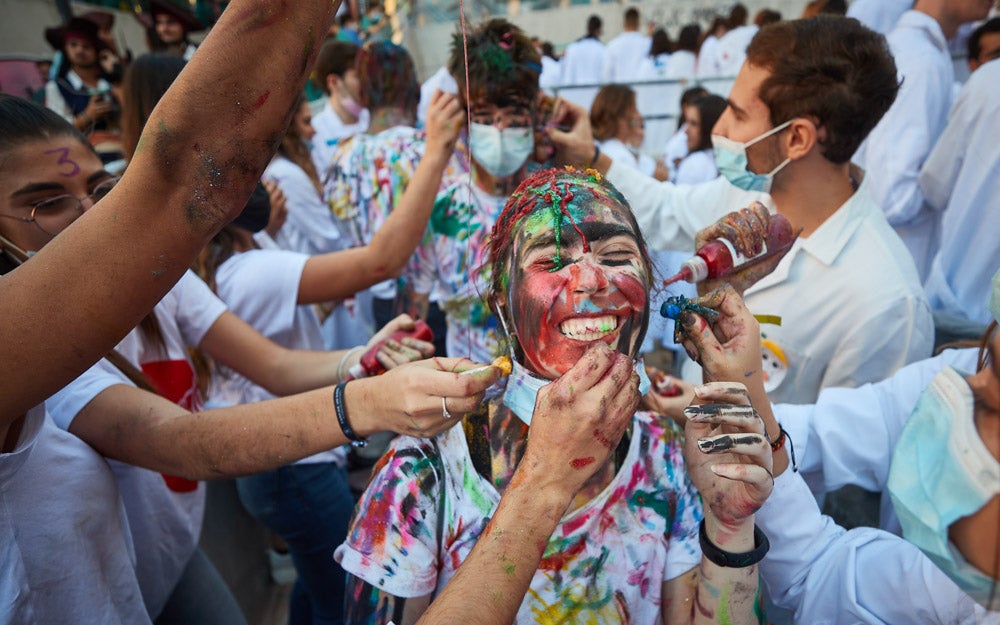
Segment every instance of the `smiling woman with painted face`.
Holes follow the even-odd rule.
[[[712,454],[715,470],[696,446],[685,454],[681,430],[649,413],[633,411],[645,383],[634,359],[647,325],[651,268],[644,244],[625,199],[595,172],[544,170],[526,179],[511,196],[491,234],[490,255],[493,271],[490,304],[508,333],[515,366],[504,391],[443,436],[427,441],[399,436],[382,459],[362,501],[348,540],[335,556],[355,576],[348,622],[413,624],[456,573],[479,539],[500,540],[489,525],[503,494],[521,486],[515,474],[525,455],[532,422],[546,423],[556,414],[583,421],[596,413],[610,423],[629,423],[629,433],[594,426],[593,436],[606,450],[616,449],[606,464],[582,447],[568,465],[591,474],[564,511],[550,538],[539,545],[541,558],[514,622],[673,623],[758,622],[756,563],[766,550],[766,539],[754,529],[753,514],[770,493],[770,449],[763,440],[763,423],[755,417],[740,431],[751,455]],[[742,479],[723,479],[728,462],[738,464]],[[509,577],[518,566],[501,558]],[[696,486],[707,504],[704,517]],[[538,484],[540,498],[545,491],[543,478]]]

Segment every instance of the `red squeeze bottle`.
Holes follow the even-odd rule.
[[[779,214],[775,214],[770,217],[767,235],[759,254],[750,258],[743,257],[731,242],[723,238],[717,238],[707,243],[697,250],[695,255],[683,262],[677,274],[664,281],[664,286],[682,280],[693,283],[708,279],[716,279],[723,278],[746,267],[763,261],[787,250],[795,242],[796,234],[787,218]]]
[[[432,331],[424,320],[416,320],[413,330],[408,331],[402,330],[394,332],[390,337],[379,342],[371,347],[362,355],[358,364],[351,368],[350,372],[354,378],[375,376],[380,375],[386,371],[385,367],[377,360],[376,354],[387,340],[394,340],[398,342],[404,338],[409,337],[424,341],[431,342],[434,336]]]

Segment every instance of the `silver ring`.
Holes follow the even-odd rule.
[[[442,406],[442,414],[445,419],[452,419],[452,414],[447,410],[446,403],[446,398],[442,396],[441,398]]]

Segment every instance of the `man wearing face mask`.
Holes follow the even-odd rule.
[[[729,97],[729,105],[712,132],[720,179],[700,185],[661,184],[594,151],[587,115],[568,105],[556,113],[557,121],[574,123],[571,132],[550,131],[564,161],[588,164],[603,172],[627,197],[652,248],[692,251],[696,232],[735,209],[758,199],[786,216],[801,236],[773,273],[746,291],[747,305],[754,314],[780,315],[782,325],[763,325],[762,332],[772,349],[765,351],[766,389],[774,402],[813,403],[822,387],[858,385],[883,379],[903,365],[931,354],[933,322],[909,253],[868,194],[867,176],[848,159],[891,104],[898,89],[895,66],[882,38],[854,21],[824,16],[766,26],[753,39]],[[701,378],[692,372],[684,372],[687,379]]]
[[[496,321],[483,296],[488,290],[490,271],[486,253],[489,233],[508,197],[525,177],[529,158],[534,149],[534,128],[538,117],[535,104],[539,90],[540,58],[530,40],[520,29],[504,19],[492,19],[468,33],[468,65],[466,69],[461,34],[454,36],[448,70],[457,80],[459,97],[467,100],[471,113],[469,140],[472,177],[463,176],[440,193],[436,201],[425,238],[416,253],[411,288],[417,312],[426,311],[428,295],[435,289],[448,323],[446,346],[448,355],[465,355],[486,362],[497,356]]]
[[[934,358],[909,365],[885,381],[855,389],[825,389],[815,406],[774,405],[774,419],[763,417],[769,433],[783,432],[793,442],[798,471],[788,471],[789,457],[784,453],[774,454],[774,492],[757,514],[757,521],[771,539],[772,548],[761,564],[761,574],[776,604],[795,611],[796,623],[846,623],[1000,624],[1000,366],[1000,271],[993,275],[989,309],[993,320],[979,348],[951,349]],[[870,528],[844,529],[819,513],[812,492],[847,483],[884,492],[883,527],[903,537]],[[723,333],[724,349],[709,336],[691,335],[707,371],[723,379],[743,370],[739,363],[749,357],[737,336]],[[742,306],[723,307],[721,326],[735,328],[729,321],[749,314]],[[702,401],[713,400],[699,392]]]
[[[312,157],[317,171],[322,174],[330,168],[338,142],[342,139],[367,130],[370,118],[369,111],[359,104],[360,83],[354,66],[359,49],[358,45],[345,41],[336,40],[325,43],[319,54],[312,79],[328,96],[328,100],[322,111],[311,118],[316,133],[312,141]]]

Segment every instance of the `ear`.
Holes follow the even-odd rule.
[[[785,134],[786,152],[786,157],[795,160],[804,157],[812,151],[820,139],[820,133],[825,134],[825,130],[818,128],[814,120],[807,118],[798,118],[793,120]]]
[[[332,73],[327,75],[326,80],[327,93],[331,95],[338,94],[340,90],[339,77],[335,74]]]

